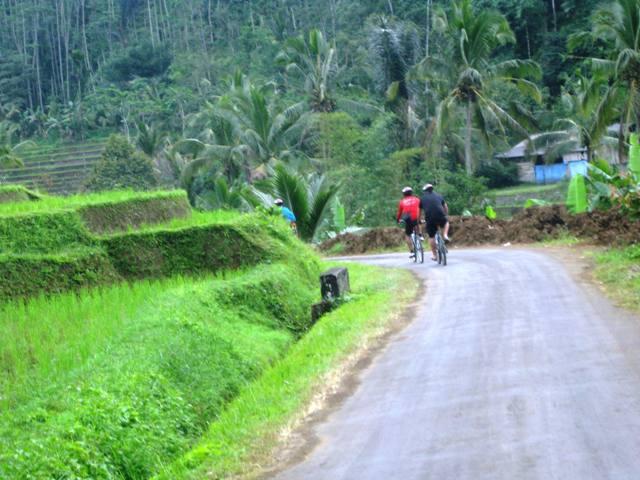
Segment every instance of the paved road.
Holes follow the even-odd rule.
[[[430,263],[416,270],[427,281],[427,295],[414,322],[393,339],[361,377],[359,388],[323,423],[313,428],[321,441],[302,463],[291,466],[276,477],[281,480],[464,479],[543,480],[640,479],[640,320],[611,306],[594,288],[576,282],[561,263],[540,251],[505,249],[454,251],[446,269]],[[393,266],[406,266],[406,256],[386,255],[369,258],[368,263]]]

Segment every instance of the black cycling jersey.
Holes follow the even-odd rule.
[[[435,221],[444,218],[446,215],[444,207],[445,203],[444,198],[440,195],[434,192],[425,192],[422,197],[420,203],[420,207],[425,213],[426,218]]]

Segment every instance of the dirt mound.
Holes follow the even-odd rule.
[[[320,250],[324,252],[330,252],[340,246],[340,250],[335,253],[348,254],[361,254],[377,250],[392,249],[404,245],[404,231],[399,228],[388,228],[377,228],[369,230],[363,233],[352,233],[342,234],[324,242],[320,246]]]
[[[450,234],[456,246],[469,246],[489,244],[520,243],[529,243],[556,238],[563,234],[568,234],[604,245],[621,245],[640,242],[640,221],[633,220],[618,210],[598,211],[575,215],[569,214],[564,206],[554,205],[546,207],[536,207],[523,210],[517,214],[510,220],[496,220],[492,221],[480,216],[466,217],[454,216],[450,217],[451,229]],[[322,251],[333,251],[345,254],[360,254],[376,250],[392,249],[403,245],[403,231],[398,228],[376,228],[361,234],[342,234],[320,245]]]
[[[456,245],[471,245],[494,244],[501,242],[504,236],[505,222],[501,220],[491,221],[484,217],[476,216],[470,217],[450,216],[450,237],[455,240]]]
[[[587,238],[598,244],[607,245],[619,245],[640,242],[640,221],[633,220],[619,210],[610,210],[608,211],[596,211],[569,217],[567,223],[568,229],[572,234],[582,238]]]

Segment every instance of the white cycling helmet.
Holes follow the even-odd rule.
[[[429,189],[433,189],[433,185],[429,183],[428,183],[423,186],[423,191],[425,191]]]
[[[402,189],[402,193],[405,194],[413,192],[413,189],[409,186],[407,186]]]
[[[284,204],[283,200],[279,198],[274,201],[274,203],[275,205],[280,206]]]

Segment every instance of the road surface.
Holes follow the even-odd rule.
[[[613,307],[596,289],[579,281],[559,261],[539,250],[498,249],[453,251],[447,268],[428,263],[414,270],[426,280],[427,291],[413,322],[392,340],[361,375],[359,387],[324,422],[312,428],[319,441],[300,464],[290,465],[272,477],[280,480],[497,479],[511,480],[538,479],[543,480],[640,479],[640,319]],[[404,255],[384,255],[367,258],[367,263],[390,266],[411,266]]]

